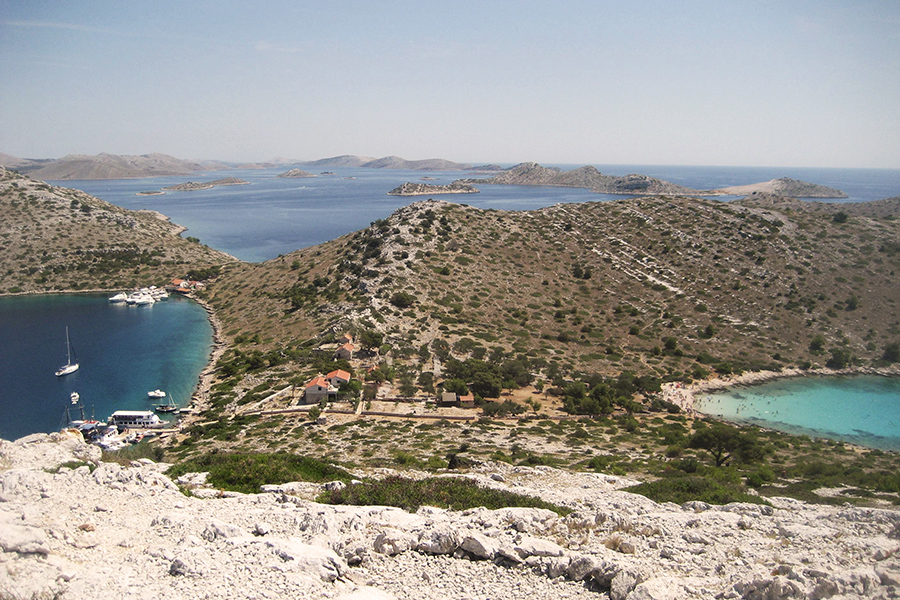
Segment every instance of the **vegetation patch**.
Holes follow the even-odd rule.
[[[698,476],[688,476],[657,480],[653,482],[645,483],[625,489],[627,491],[643,495],[657,502],[672,502],[680,505],[689,501],[700,501],[712,504],[721,505],[736,502],[745,502],[759,504],[769,504],[766,500],[758,496],[748,494],[738,485],[717,481],[708,477]]]
[[[413,480],[398,476],[391,476],[379,481],[371,481],[324,493],[317,498],[319,502],[333,504],[395,506],[414,513],[420,506],[432,506],[454,510],[462,510],[479,507],[483,507],[493,510],[508,507],[523,507],[548,509],[562,516],[568,514],[572,510],[543,501],[538,498],[484,487],[471,480],[454,477],[434,477],[421,480]]]
[[[321,482],[337,480],[348,482],[351,478],[350,474],[343,469],[327,462],[304,456],[295,455],[283,452],[273,453],[221,453],[213,452],[173,465],[166,474],[173,479],[190,472],[209,472],[208,483],[218,489],[247,493],[257,493],[264,484],[280,484],[295,481]]]

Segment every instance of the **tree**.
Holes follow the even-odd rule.
[[[443,387],[444,391],[456,393],[458,395],[468,395],[468,388],[466,384],[463,380],[454,378],[443,381]]]
[[[893,363],[900,362],[900,343],[896,342],[893,342],[886,345],[882,356],[882,360]]]
[[[405,292],[400,292],[398,291],[393,294],[388,302],[401,309],[405,309],[413,305],[416,300],[415,296]]]
[[[692,435],[687,447],[706,450],[714,457],[716,468],[727,464],[732,457],[739,462],[752,462],[761,459],[765,453],[763,447],[754,436],[743,432],[737,428],[722,424],[716,424],[710,427],[699,430]]]
[[[853,358],[851,351],[849,349],[841,348],[835,348],[830,350],[831,356],[826,362],[826,367],[833,369],[843,369],[852,364]]]
[[[382,333],[375,330],[366,330],[360,334],[359,342],[364,347],[369,349],[381,347],[385,336]]]

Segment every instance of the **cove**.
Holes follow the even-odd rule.
[[[694,407],[703,414],[741,424],[750,424],[794,434],[805,435],[847,442],[874,449],[900,451],[900,379],[880,376],[860,375],[856,376],[818,376],[787,378],[746,386],[737,386],[718,392],[696,394]]]
[[[194,301],[172,295],[169,300],[143,307],[110,304],[107,299],[110,294],[79,294],[6,297],[0,299],[0,438],[13,440],[32,433],[57,431],[61,426],[72,390],[79,393],[88,413],[104,421],[114,410],[149,410],[160,401],[148,398],[147,391],[161,388],[181,407],[188,405],[198,383],[199,376],[209,360],[214,332],[205,309]],[[65,360],[65,329],[67,325],[80,367],[77,372],[57,378],[54,373]]]

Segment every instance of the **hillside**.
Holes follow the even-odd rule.
[[[821,185],[801,181],[788,178],[780,178],[764,182],[746,185],[726,187],[715,191],[716,192],[731,195],[748,195],[752,193],[765,193],[798,198],[847,198],[846,194],[840,190]]]
[[[326,158],[313,161],[297,163],[306,167],[355,167],[384,169],[439,171],[454,170],[463,170],[471,166],[442,159],[407,160],[396,156],[389,156],[376,159],[376,158],[351,155],[343,155],[338,157]]]
[[[433,201],[417,202],[362,231],[264,263],[236,265],[210,289],[210,301],[220,310],[230,337],[257,337],[259,350],[293,346],[311,338],[327,340],[332,332],[379,330],[391,346],[394,359],[412,364],[414,370],[436,371],[449,355],[462,359],[496,351],[505,356],[528,356],[539,376],[585,371],[614,375],[624,370],[657,376],[825,364],[832,349],[849,362],[877,360],[885,344],[900,338],[900,294],[895,275],[900,263],[900,223],[893,218],[853,216],[865,206],[839,205],[848,218],[838,223],[835,207],[816,203],[791,204],[783,208],[678,197],[647,197],[600,203],[562,204],[531,212],[502,212]]]
[[[194,268],[198,269],[234,261],[232,257],[180,236],[184,228],[172,223],[164,215],[149,211],[130,211],[110,204],[77,190],[63,188],[40,182],[0,167],[0,211],[4,215],[0,227],[0,293],[101,289],[126,289],[136,285],[161,284]]]
[[[534,185],[550,185],[587,188],[600,193],[637,195],[667,194],[696,195],[702,192],[644,175],[634,174],[619,176],[604,175],[590,165],[567,171],[552,167],[544,167],[536,163],[530,162],[517,165],[491,178],[465,180],[466,183],[479,184]]]
[[[227,168],[222,165],[178,159],[167,155],[158,153],[132,156],[116,155],[104,153],[97,155],[70,155],[55,160],[35,162],[31,164],[19,164],[16,168],[34,178],[44,180],[78,180],[101,179],[118,179],[184,175],[203,170],[213,170]]]

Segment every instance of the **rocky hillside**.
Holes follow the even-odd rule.
[[[840,190],[817,184],[810,183],[788,178],[779,178],[767,182],[738,186],[727,187],[714,191],[723,194],[744,196],[754,193],[764,193],[797,198],[847,198],[846,194]]]
[[[563,171],[557,168],[540,166],[536,163],[530,162],[521,164],[504,171],[489,179],[465,180],[469,183],[520,185],[551,185],[588,188],[600,193],[637,195],[656,194],[666,194],[697,195],[699,191],[667,182],[644,175],[634,174],[623,176],[613,176],[601,174],[597,169],[591,166],[585,166],[568,171]]]
[[[137,285],[162,284],[194,267],[198,269],[234,261],[232,257],[180,236],[184,228],[172,223],[163,215],[149,211],[131,211],[110,204],[80,191],[49,185],[0,167],[0,211],[4,215],[0,227],[0,293],[102,289],[125,289]]]
[[[610,202],[558,205],[526,213],[486,210],[430,200],[409,205],[362,231],[264,263],[236,265],[210,289],[210,301],[220,310],[231,336],[258,339],[259,351],[327,338],[332,332],[378,330],[392,346],[394,357],[421,370],[435,370],[434,356],[481,357],[495,350],[528,357],[543,370],[600,372],[615,375],[625,370],[657,376],[825,364],[834,350],[847,365],[878,360],[885,346],[900,339],[900,289],[895,283],[900,264],[900,222],[891,216],[866,216],[866,205],[807,203],[730,203],[685,197],[643,197]]]
[[[183,175],[203,170],[211,170],[227,168],[223,165],[184,160],[158,153],[133,156],[126,156],[103,153],[98,155],[69,155],[59,159],[47,161],[37,161],[27,164],[10,165],[36,179],[53,180],[117,179]]]
[[[438,194],[458,194],[477,193],[480,191],[473,186],[456,182],[446,185],[428,184],[407,182],[388,192],[387,195],[404,196],[408,196]]]
[[[185,475],[176,484],[164,475],[166,466],[144,459],[126,466],[99,462],[100,451],[72,438],[39,434],[14,442],[0,441],[0,592],[6,597],[93,600],[99,597],[190,599],[208,597],[318,598],[391,600],[469,597],[532,600],[571,598],[616,600],[890,598],[900,593],[900,512],[886,510],[814,506],[786,499],[774,499],[771,506],[739,503],[715,506],[699,502],[657,504],[645,498],[616,490],[629,481],[602,474],[568,473],[549,468],[485,464],[465,476],[487,487],[540,497],[572,511],[564,517],[545,509],[520,508],[453,510],[424,506],[414,513],[383,506],[330,506],[309,501],[325,486],[302,482],[271,486],[259,494],[224,493],[204,485],[205,474]],[[390,472],[354,474],[382,478]]]

